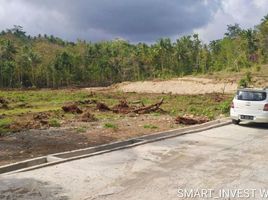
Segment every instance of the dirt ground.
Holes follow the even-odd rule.
[[[102,124],[105,124],[105,121],[101,123],[97,122],[84,123],[82,122],[73,122],[67,125],[63,128],[51,128],[44,130],[30,130],[21,132],[13,133],[4,137],[0,138],[0,165],[3,165],[31,158],[49,154],[93,146],[133,137],[165,130],[181,127],[181,125],[175,124],[174,119],[168,115],[155,116],[151,115],[131,115],[122,117],[112,121],[117,124],[117,127],[103,128]],[[153,126],[152,124],[157,124],[157,126]]]
[[[148,81],[130,82],[126,82],[119,84],[115,85],[115,90],[126,92],[149,93],[161,93],[184,94],[194,94],[219,93],[234,93],[238,86],[236,82],[232,80],[227,80],[219,82],[212,79],[188,77],[186,78],[178,78],[170,80],[162,81]]]

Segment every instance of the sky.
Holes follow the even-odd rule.
[[[0,0],[0,30],[5,30],[14,26],[12,25],[21,25],[26,32],[32,36],[42,34],[53,35],[71,41],[75,41],[78,39],[92,41],[111,40],[117,38],[125,39],[131,42],[146,42],[151,43],[162,37],[168,37],[174,40],[181,36],[189,34],[198,33],[201,39],[205,42],[221,38],[226,31],[227,25],[237,23],[243,28],[253,28],[264,16],[268,14],[268,0]]]

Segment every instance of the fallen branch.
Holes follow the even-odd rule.
[[[123,100],[117,105],[111,108],[109,108],[106,104],[102,103],[97,103],[97,109],[100,111],[112,111],[115,113],[120,113],[125,114],[132,113],[143,114],[153,112],[159,110],[161,110],[160,107],[162,104],[164,100],[163,101],[163,97],[160,102],[148,106],[136,107],[130,107],[127,102],[128,101]]]
[[[155,104],[152,104],[152,105],[139,108],[133,110],[132,112],[140,114],[148,113],[153,112],[159,109],[159,108],[162,104],[164,100],[163,99],[163,98],[160,100],[161,101]]]

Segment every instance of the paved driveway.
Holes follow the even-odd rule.
[[[74,199],[93,200],[105,199],[114,200],[171,199],[205,199],[224,199],[229,192],[230,199],[268,199],[260,197],[263,191],[268,190],[268,125],[256,126],[241,126],[230,125],[201,132],[182,136],[114,152],[61,164],[32,171],[0,176],[0,199],[23,199],[27,200],[36,199]]]

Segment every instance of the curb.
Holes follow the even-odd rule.
[[[116,142],[87,148],[70,151],[59,153],[52,154],[45,156],[35,158],[11,164],[0,167],[0,176],[3,174],[10,174],[28,171],[58,164],[75,160],[85,158],[115,151],[129,148],[148,143],[150,143],[175,137],[199,132],[231,124],[230,118],[225,118],[216,120],[199,125],[195,125],[193,126],[156,133],[139,137],[128,139],[130,140],[120,141]]]

